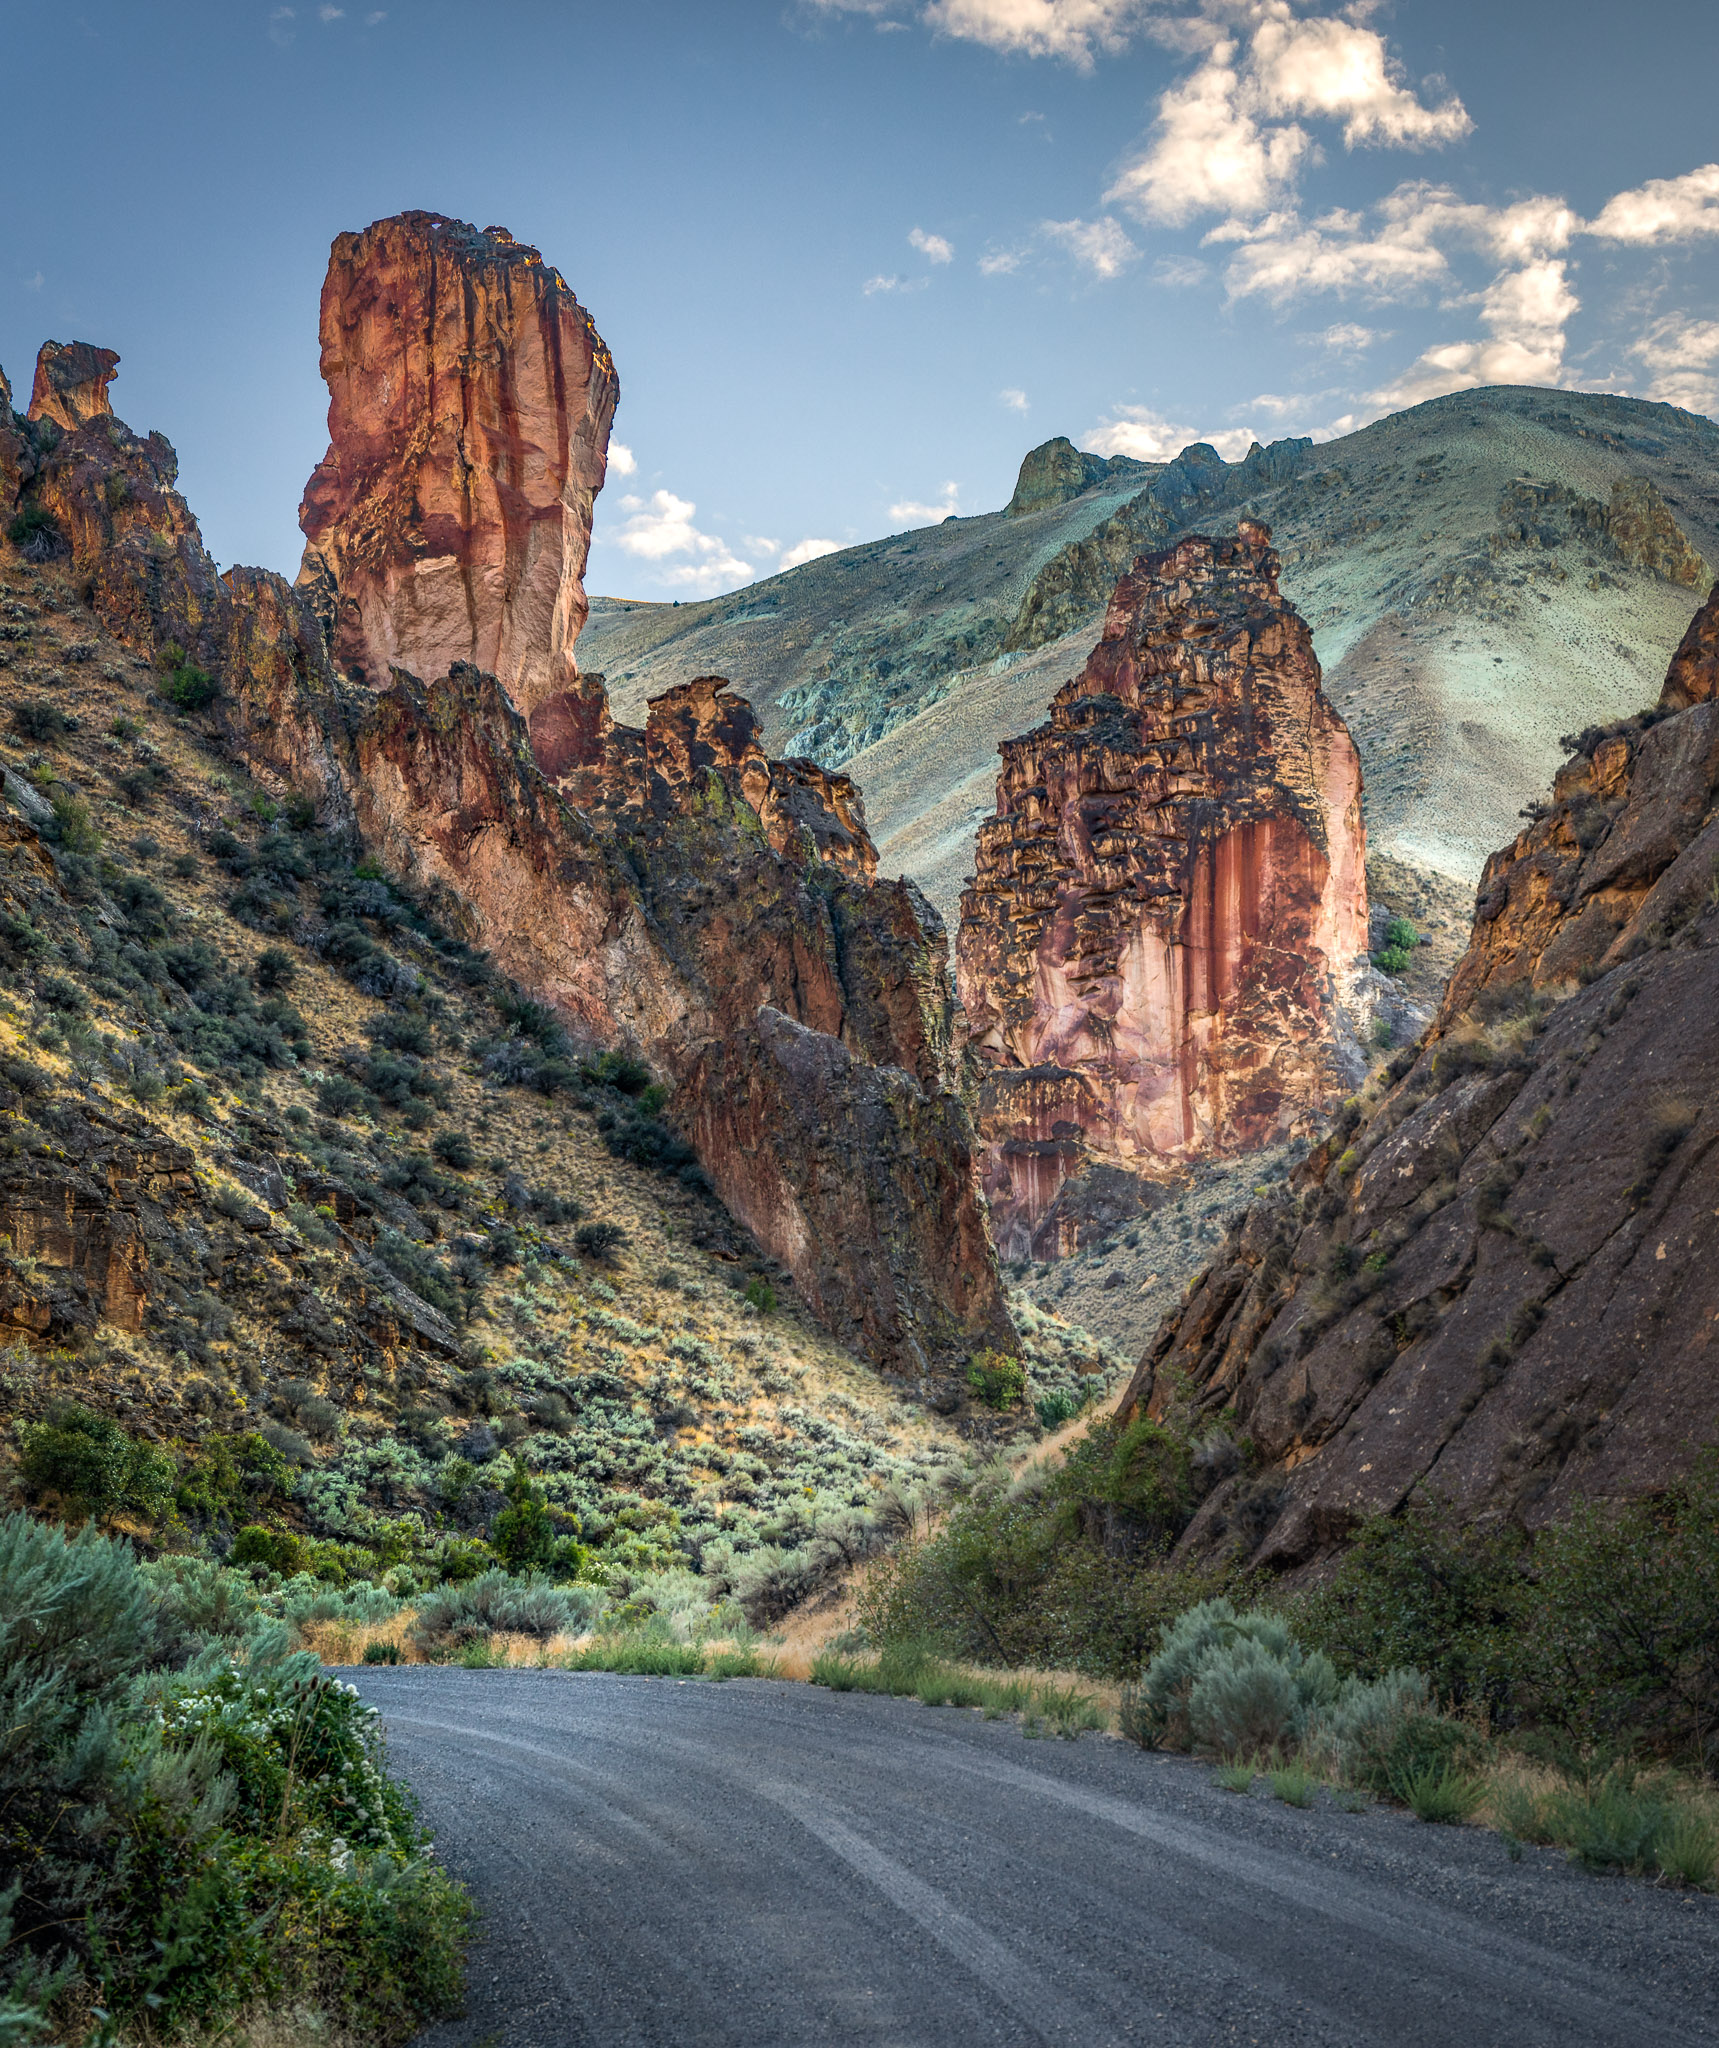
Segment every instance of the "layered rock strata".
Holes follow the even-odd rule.
[[[1217,1488],[1183,1540],[1188,1553],[1235,1552],[1278,1567],[1309,1567],[1371,1514],[1392,1511],[1423,1485],[1467,1517],[1510,1516],[1535,1526],[1582,1500],[1652,1494],[1719,1436],[1719,1381],[1711,1357],[1719,1297],[1719,923],[1712,884],[1719,858],[1719,589],[1689,631],[1654,712],[1576,741],[1550,807],[1487,868],[1470,947],[1431,1032],[1351,1109],[1286,1190],[1254,1206],[1140,1363],[1123,1411],[1191,1389],[1198,1413],[1230,1412],[1260,1462]]]
[[[376,688],[385,688],[394,667],[433,678],[464,662],[496,675],[526,715],[573,680],[572,647],[586,615],[582,576],[618,388],[612,360],[593,323],[556,270],[501,228],[486,228],[416,211],[335,240],[321,302],[321,370],[330,392],[329,450],[307,484],[299,518],[309,544],[302,579],[329,622],[335,661]]]
[[[1093,1161],[1150,1173],[1196,1153],[1269,1144],[1332,1095],[1335,1013],[1368,931],[1359,764],[1345,727],[1324,696],[1307,626],[1280,596],[1268,531],[1244,520],[1234,540],[1195,538],[1142,560],[1117,585],[1099,647],[1053,702],[1050,723],[1003,745],[996,816],[980,826],[976,876],[963,897],[956,970],[974,1047],[986,1066],[979,1120],[995,1236],[1005,1256],[1053,1256],[1065,1248],[1037,1234],[1065,1179]]]

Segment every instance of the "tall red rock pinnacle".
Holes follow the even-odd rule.
[[[321,369],[330,391],[330,448],[307,484],[299,519],[308,541],[301,582],[324,611],[337,661],[383,688],[394,666],[431,680],[463,661],[496,675],[525,716],[574,682],[572,647],[586,615],[582,578],[619,384],[609,352],[561,275],[501,227],[482,230],[436,214],[412,211],[335,239],[321,303]]]
[[[51,420],[66,432],[73,432],[93,418],[112,413],[106,387],[113,381],[120,358],[117,352],[82,342],[62,343],[47,341],[39,351],[28,413],[31,421]]]
[[[1268,529],[1243,519],[1235,539],[1194,538],[1140,560],[1115,588],[1102,638],[1083,671],[1056,695],[1049,724],[1003,745],[996,816],[980,828],[976,877],[962,898],[957,980],[977,1051],[989,1065],[979,1120],[994,1230],[1005,1256],[1059,1250],[1033,1237],[1063,1182],[1094,1160],[1142,1171],[1204,1151],[1244,1149],[1271,1141],[1330,1093],[1333,1008],[1367,936],[1365,853],[1358,754],[1324,692],[1308,626],[1280,596]]]

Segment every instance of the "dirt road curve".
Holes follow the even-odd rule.
[[[1538,1849],[1512,1864],[1498,1838],[1377,1809],[1357,1815],[1222,1793],[1201,1767],[1098,1738],[1027,1741],[1014,1725],[897,1701],[746,1680],[723,1685],[546,1672],[405,1668],[352,1674],[387,1719],[393,1757],[420,1795],[448,1864],[470,1883],[485,1915],[466,2019],[422,2036],[422,2048],[659,2048],[847,2043],[932,2048],[1025,2044],[1337,2044],[1386,2048],[1710,2048],[1719,2036],[1719,1902],[1591,1876]]]

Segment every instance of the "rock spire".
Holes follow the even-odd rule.
[[[996,815],[980,827],[976,875],[962,899],[957,980],[976,1048],[988,1069],[981,1100],[984,1175],[1003,1255],[1055,1255],[1039,1228],[1064,1181],[1095,1163],[1149,1172],[1198,1152],[1256,1147],[1282,1135],[1333,1093],[1333,1016],[1367,936],[1365,853],[1358,755],[1323,689],[1307,626],[1280,595],[1269,530],[1244,518],[1234,539],[1193,538],[1139,560],[1115,587],[1102,638],[1083,671],[1056,695],[1048,724],[1003,745]]]

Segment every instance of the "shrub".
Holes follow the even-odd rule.
[[[744,1293],[744,1300],[762,1315],[773,1314],[777,1306],[777,1295],[768,1281],[754,1275],[749,1281]]]
[[[173,1495],[174,1469],[169,1458],[131,1439],[116,1421],[75,1403],[61,1406],[44,1422],[22,1426],[19,1473],[35,1492],[57,1496],[72,1513],[101,1523],[128,1509],[152,1520],[165,1512]]]
[[[101,846],[101,835],[94,823],[87,801],[57,787],[50,800],[54,818],[54,835],[56,842],[65,853],[75,856],[93,856]]]
[[[346,1115],[360,1107],[365,1100],[364,1091],[348,1075],[334,1074],[325,1077],[317,1086],[317,1098],[319,1106],[326,1114],[337,1117]]]
[[[517,1461],[507,1491],[509,1505],[497,1517],[489,1537],[492,1546],[509,1572],[540,1570],[552,1562],[557,1538],[543,1488],[532,1482],[523,1464]]]
[[[412,1628],[413,1640],[426,1655],[495,1633],[522,1633],[544,1639],[585,1625],[600,1608],[603,1596],[597,1587],[558,1587],[538,1573],[515,1579],[502,1570],[491,1570],[468,1582],[444,1584],[421,1599]]]
[[[1394,976],[1401,976],[1406,972],[1412,957],[1407,950],[1399,947],[1387,946],[1372,956],[1373,965],[1382,972]]]
[[[10,1900],[11,1925],[0,1958],[0,2012],[43,2008],[58,1991],[68,2007],[51,2038],[82,2038],[91,2006],[104,2008],[103,2036],[162,2039],[223,2033],[246,2005],[314,2001],[344,2030],[399,2039],[457,2003],[465,1902],[425,1858],[409,1797],[387,1775],[377,1718],[308,1656],[292,1656],[279,1624],[213,1647],[173,1673],[158,1669],[163,1656],[184,1657],[184,1626],[167,1608],[193,1584],[182,1563],[139,1569],[126,1546],[85,1531],[75,1537],[17,1514],[0,1525],[0,1812],[0,1901]]]
[[[1338,1689],[1335,1669],[1320,1651],[1304,1657],[1285,1633],[1284,1641],[1264,1641],[1244,1635],[1227,1645],[1217,1646],[1203,1660],[1187,1701],[1188,1724],[1196,1745],[1226,1756],[1260,1753],[1299,1740],[1320,1708],[1328,1705]],[[1237,1628],[1260,1617],[1243,1617]]]
[[[366,1645],[362,1655],[362,1661],[366,1666],[397,1665],[401,1662],[401,1651],[398,1644],[391,1641],[373,1640]]]
[[[162,649],[158,658],[165,672],[160,693],[181,712],[194,713],[205,709],[219,693],[219,686],[211,676],[189,659],[179,644],[170,642]]]
[[[1383,935],[1386,948],[1408,953],[1420,943],[1419,936],[1410,922],[1399,915],[1393,917],[1388,921]]]
[[[580,1226],[575,1235],[575,1245],[580,1254],[599,1263],[609,1263],[618,1249],[627,1242],[627,1234],[621,1226],[609,1221],[593,1221]]]
[[[40,698],[23,698],[13,706],[12,721],[14,728],[23,739],[37,745],[53,744],[66,735],[73,727],[61,708],[49,700]]]
[[[302,1538],[288,1531],[273,1530],[258,1524],[251,1524],[241,1529],[235,1537],[229,1560],[235,1566],[255,1564],[286,1578],[302,1569],[305,1546]]]
[[[25,560],[34,563],[46,562],[69,550],[57,523],[44,506],[32,503],[23,507],[10,521],[7,528],[7,537]]]
[[[967,1367],[966,1382],[975,1398],[986,1406],[999,1410],[1018,1405],[1024,1394],[1027,1373],[1019,1359],[990,1349],[974,1354]]]
[[[1038,1397],[1034,1405],[1034,1411],[1041,1426],[1048,1431],[1053,1431],[1072,1419],[1080,1410],[1073,1396],[1065,1391],[1058,1390]]]
[[[267,993],[274,993],[290,986],[296,975],[296,964],[292,956],[283,948],[271,946],[264,949],[255,963],[254,978],[259,989]]]
[[[446,1130],[437,1134],[431,1145],[432,1154],[442,1164],[456,1171],[466,1171],[475,1165],[477,1156],[468,1136],[462,1131]]]

